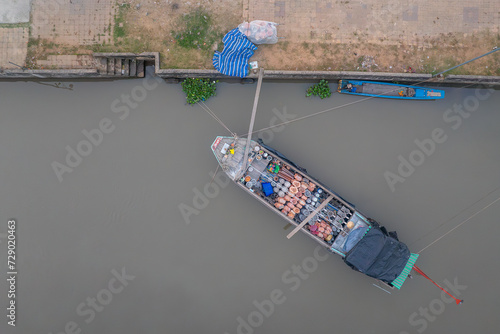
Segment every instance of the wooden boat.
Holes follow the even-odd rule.
[[[247,138],[224,137],[219,135],[214,141],[211,148],[224,172],[241,188],[274,212],[296,227],[289,237],[299,230],[331,252],[341,256],[350,267],[376,279],[392,287],[401,288],[419,255],[410,253],[406,245],[399,241],[395,232],[388,233],[386,229],[360,212],[350,203],[308,174],[306,170],[298,166],[279,152],[259,142],[251,140],[249,154],[245,156]]]
[[[445,94],[446,93],[442,90],[420,87],[380,82],[364,81],[350,80],[339,80],[338,87],[338,92],[348,94],[364,96],[398,99],[411,100],[432,100],[444,98]]]

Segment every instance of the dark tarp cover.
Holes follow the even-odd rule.
[[[400,275],[409,259],[410,252],[407,246],[391,236],[385,233],[378,226],[373,226],[352,250],[348,253],[344,259],[345,263],[354,269],[359,271],[369,276],[383,281],[387,283],[391,283]]]

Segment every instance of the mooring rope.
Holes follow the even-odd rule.
[[[212,111],[204,101],[200,101],[202,102],[198,102],[206,111],[210,113],[210,115],[216,119],[219,123],[223,124],[222,120]]]
[[[321,111],[308,115],[304,116],[277,124],[264,128],[254,131],[251,134],[255,134],[255,133],[278,127],[292,123],[301,120],[305,119],[325,113],[331,111],[359,103],[372,99],[393,91],[397,89],[392,89],[385,92],[372,96],[368,97],[355,101]],[[416,83],[413,85],[418,85],[426,82],[435,78],[430,78]],[[462,89],[476,84],[477,83],[473,83],[459,88]],[[241,136],[244,137],[248,136],[250,133],[248,133]]]
[[[369,98],[364,98],[360,100],[344,104],[340,106],[334,107],[308,115],[304,116],[288,121],[274,125],[257,130],[252,132],[252,134],[253,134],[277,127],[278,127],[289,124],[293,122],[294,122],[305,119],[334,110],[338,109],[364,101],[375,97],[367,97]],[[242,135],[242,137],[246,137],[251,133],[247,133],[247,134]]]
[[[454,299],[457,305],[459,305],[463,303],[464,301],[457,298],[452,295],[442,287],[433,280],[427,275],[418,267],[415,265],[414,264],[413,268],[415,271],[430,281],[441,290],[447,294]]]
[[[221,125],[234,137],[236,137],[236,133],[232,132],[217,116],[202,100],[200,104],[200,102],[197,102],[198,105],[211,116]]]
[[[220,164],[217,164],[217,167],[215,172],[210,182],[210,186],[212,184],[216,176],[220,166]]]
[[[297,121],[302,120],[328,112],[359,103],[372,99],[389,92],[395,90],[393,89],[386,92],[373,96],[368,97],[324,110],[308,115],[267,127],[246,134],[241,137],[244,137],[259,132],[289,124]],[[469,221],[474,217],[492,205],[500,200],[500,197],[494,201],[475,213],[465,220],[417,252],[419,254],[455,230]],[[229,132],[233,137],[237,137],[236,133],[232,132],[212,110],[202,101],[196,103]],[[456,217],[461,213],[474,205],[486,197],[500,188],[499,187],[481,198],[466,209],[463,210],[456,215],[446,221],[435,228],[430,232],[416,240],[417,241],[444,225]],[[418,85],[427,82],[434,77],[418,82],[413,85]],[[473,85],[477,85],[474,83],[459,88],[462,89]]]
[[[334,110],[342,108],[351,105],[369,100],[378,96],[374,96],[361,99],[362,100],[355,101],[321,111],[308,115],[304,116],[288,121],[284,122],[264,128],[252,132],[252,134],[270,129],[292,123],[293,122],[305,119]],[[475,216],[493,204],[500,200],[500,196],[498,199],[493,202],[471,216],[466,220],[450,230],[440,237],[422,249],[418,252],[419,254],[426,249],[459,227],[466,223]],[[497,190],[498,188],[484,196],[479,200],[474,203],[473,205],[480,201],[489,195]],[[430,233],[451,220],[457,216],[458,214],[444,223],[433,229]],[[432,78],[416,83],[415,85],[421,84],[433,79]],[[476,84],[475,83],[467,85],[459,88],[461,89],[469,87]],[[248,133],[242,136],[244,137],[250,135]]]
[[[496,188],[480,198],[476,201],[453,216],[437,226],[430,231],[420,237],[411,243],[410,246],[414,244],[420,240],[424,238],[441,227],[445,225],[459,216],[483,200],[487,197],[494,193],[498,190],[500,189],[500,187]]]
[[[284,125],[318,115],[323,113],[341,108],[347,106],[365,101],[385,94],[394,91],[400,88],[395,88],[371,97],[366,98],[350,103],[345,104],[340,106],[328,109],[306,116],[295,119],[271,126],[258,130],[252,132],[252,134],[270,129]],[[450,68],[435,75],[433,75],[428,79],[418,82],[413,85],[419,85],[427,82],[431,80],[436,78],[436,76],[449,71],[457,67],[477,59],[494,52],[498,51],[496,46],[493,50],[484,55],[475,58],[469,61],[459,65]],[[473,83],[459,88],[464,88],[477,84]],[[243,137],[247,136],[251,133],[247,133]]]
[[[492,205],[499,201],[500,201],[500,197],[494,201],[481,209],[459,224],[438,238],[426,246],[418,252],[417,253],[419,254],[429,247],[437,242],[461,226],[468,222],[474,217]],[[495,189],[496,190],[499,188]]]

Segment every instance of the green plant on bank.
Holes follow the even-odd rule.
[[[359,56],[357,60],[357,63],[358,67],[362,68],[364,60],[364,56]]]
[[[30,23],[28,22],[23,22],[21,23],[0,23],[0,28],[28,28],[30,27]]]
[[[37,60],[46,60],[48,55],[50,54],[51,49],[59,47],[59,45],[45,39],[29,37],[27,45],[27,50],[25,62],[25,67],[29,69],[37,69],[40,67],[36,63]]]
[[[125,37],[126,33],[125,22],[125,18],[127,10],[130,8],[130,4],[126,3],[123,3],[118,5],[118,9],[114,19],[115,19],[115,23],[114,28],[113,35],[115,43],[118,42],[119,37],[120,38]]]
[[[321,99],[326,98],[331,96],[331,91],[327,80],[322,79],[319,83],[312,86],[307,89],[306,93],[306,97],[308,97],[312,95],[317,96],[319,96]]]
[[[121,52],[140,53],[152,50],[151,49],[150,44],[150,39],[136,32],[131,30],[127,22],[131,5],[128,3],[117,3],[117,10],[114,18],[113,33],[113,42],[100,39],[105,35],[98,36],[99,43],[94,44],[87,47],[90,50],[94,52]],[[107,29],[111,30],[111,25],[108,25]]]
[[[181,84],[183,90],[186,94],[186,99],[188,104],[194,104],[200,101],[204,101],[211,97],[216,95],[216,85],[219,80],[211,80],[207,78],[186,78]]]
[[[210,15],[201,8],[198,8],[182,17],[181,18],[179,25],[181,27],[179,31],[171,31],[172,35],[179,46],[190,49],[196,49],[209,50],[216,41],[222,39],[222,33],[215,28]]]
[[[36,38],[30,37],[28,40],[27,46],[28,48],[33,47],[38,47],[40,43],[40,38]]]

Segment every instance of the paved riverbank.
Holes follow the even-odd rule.
[[[391,0],[383,4],[375,0],[352,1],[232,0],[200,0],[200,4],[212,20],[213,27],[221,34],[237,26],[240,22],[261,19],[277,22],[280,41],[274,45],[260,45],[252,59],[267,69],[282,71],[310,71],[413,72],[424,74],[434,73],[487,52],[500,43],[500,3],[496,1],[471,0],[464,4],[451,0],[436,2],[426,0],[404,4],[396,0]],[[174,34],[181,24],[181,18],[194,10],[197,3],[176,1],[130,0],[117,5],[116,0],[33,0],[31,6],[31,22],[23,23],[10,19],[0,26],[0,69],[16,69],[10,62],[32,69],[95,69],[96,64],[92,56],[93,52],[159,52],[161,69],[187,68],[192,69],[212,69],[211,60],[212,49],[197,48],[188,50],[177,45]],[[494,54],[458,69],[453,74],[500,76],[500,54]],[[0,6],[0,18],[14,9]],[[221,48],[220,41],[215,47]]]

